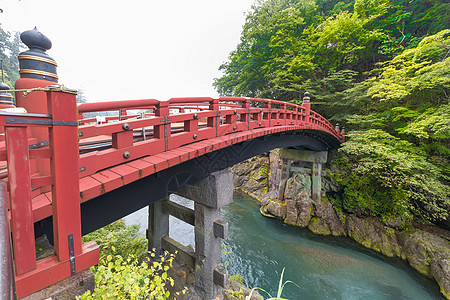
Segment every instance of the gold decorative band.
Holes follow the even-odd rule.
[[[54,61],[50,59],[43,58],[38,56],[28,55],[19,55],[18,58],[19,60],[24,59],[40,61],[47,63],[52,64],[56,66],[57,66],[57,63]]]
[[[25,73],[26,74],[33,74],[38,75],[51,77],[57,79],[58,79],[58,76],[55,74],[43,71],[34,70],[28,69],[23,69],[19,70],[20,75],[21,74]]]
[[[11,101],[7,100],[1,100],[0,98],[0,104],[13,104],[13,103],[12,99]]]
[[[0,98],[13,98],[12,95],[6,94],[7,93],[3,94],[0,92]]]

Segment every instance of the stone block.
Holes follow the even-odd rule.
[[[319,163],[325,163],[327,162],[328,152],[326,151],[314,151],[302,150],[290,149],[282,148],[284,149],[280,149],[280,156],[284,159],[290,159],[298,161],[303,161]]]
[[[193,226],[195,225],[195,215],[194,210],[188,208],[176,203],[169,200],[163,200],[162,207],[163,213],[171,215]]]
[[[163,237],[169,235],[169,214],[163,213],[162,207],[163,199],[149,205],[148,229],[147,233],[148,241],[148,250],[151,251],[154,247],[157,255],[162,255],[162,247],[161,242]]]
[[[207,178],[195,184],[189,186],[177,192],[178,195],[192,200],[198,203],[211,208],[220,208],[232,202],[233,200],[233,174],[227,170],[223,170],[209,174]]]
[[[222,220],[216,220],[213,225],[214,235],[217,237],[224,239],[228,237],[228,223]]]
[[[182,263],[183,263],[192,269],[196,268],[195,267],[195,255],[194,251],[192,247],[186,246],[176,241],[168,236],[164,236],[162,239],[162,249],[169,251],[171,253],[175,253],[177,250],[178,254],[176,256],[176,260]]]
[[[218,267],[214,269],[213,277],[214,283],[215,284],[219,286],[224,288],[227,286],[228,282],[228,271],[222,267]]]

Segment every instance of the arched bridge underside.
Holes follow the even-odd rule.
[[[171,167],[95,198],[82,204],[81,208],[82,216],[82,230],[84,234],[106,225],[154,202],[160,200],[184,187],[195,183],[207,177],[210,173],[227,168],[257,155],[265,153],[273,149],[291,147],[298,149],[307,149],[317,151],[325,151],[336,147],[339,143],[332,135],[315,130],[294,130],[258,137],[207,153]],[[100,210],[102,214],[98,214]]]
[[[337,148],[340,143],[336,137],[328,133],[319,130],[305,129],[290,130],[291,128],[278,127],[272,130],[280,132],[265,135],[268,129],[254,130],[250,136],[257,136],[251,139],[243,133],[230,134],[224,137],[199,142],[195,145],[185,146],[173,151],[166,152],[167,157],[171,157],[178,161],[184,159],[179,154],[185,150],[187,154],[187,160],[166,168],[147,176],[100,195],[81,204],[81,222],[83,235],[93,231],[168,196],[184,187],[195,183],[205,178],[211,173],[222,170],[253,157],[277,148],[293,148],[301,150],[324,151]],[[52,237],[51,216],[36,223],[35,228],[36,235],[46,234]],[[223,147],[223,145],[234,143],[228,146]]]

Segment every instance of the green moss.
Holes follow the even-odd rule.
[[[225,292],[225,299],[243,299],[244,297],[244,291],[242,287],[240,287],[239,291],[227,290]]]
[[[316,234],[323,235],[330,235],[331,233],[330,229],[329,228],[326,224],[327,223],[324,224],[323,220],[316,217],[312,217],[310,220],[308,227],[309,230]]]

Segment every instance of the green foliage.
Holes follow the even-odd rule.
[[[19,32],[11,33],[3,30],[0,23],[0,60],[3,60],[4,74],[4,81],[10,88],[14,88],[14,83],[19,77],[19,67],[17,58],[20,51],[19,47],[20,45]]]
[[[345,79],[345,90],[367,79],[367,72],[372,70],[378,63],[387,61],[404,50],[416,47],[427,34],[434,34],[446,27],[434,25],[436,19],[445,20],[449,18],[450,4],[433,1],[391,0],[376,1],[371,0],[343,1],[261,0],[256,2],[246,19],[239,46],[231,53],[228,61],[219,68],[225,73],[221,78],[216,79],[214,85],[221,95],[227,95],[275,98],[290,101],[300,101],[304,91],[307,90],[322,103],[316,110],[328,117],[332,117],[336,112],[335,105],[340,105],[343,110],[349,108],[342,104],[342,97],[353,97],[342,93],[342,85],[333,86],[332,82],[344,71],[349,72]],[[445,73],[447,61],[432,67],[437,73]],[[428,83],[434,85],[443,84],[444,77],[436,74],[435,81]],[[415,81],[418,88],[428,77],[422,76],[420,80]]]
[[[115,249],[115,254],[120,256],[127,260],[128,257],[133,256],[140,262],[147,254],[147,241],[143,234],[139,233],[139,225],[125,225],[125,221],[121,219],[93,232],[83,236],[83,243],[90,241],[95,241],[99,247],[100,251],[100,258],[105,257],[109,254],[112,247]]]
[[[163,256],[157,258],[153,252],[147,253],[147,242],[143,235],[139,233],[139,227],[136,225],[127,226],[123,219],[106,226],[83,237],[83,242],[90,241],[94,241],[99,245],[100,253],[100,263],[92,268],[95,274],[95,280],[96,284],[95,289],[92,293],[88,291],[77,299],[85,300],[94,299],[166,299],[171,295],[167,289],[168,285],[174,286],[174,282],[172,278],[168,277],[167,272],[172,265],[173,260],[175,256],[166,252]]]
[[[356,206],[364,212],[381,216],[393,212],[403,215],[406,211],[411,210],[431,220],[443,220],[447,219],[450,206],[450,187],[440,181],[448,179],[440,169],[427,160],[422,151],[409,142],[395,137],[381,130],[372,129],[364,131],[355,131],[349,134],[349,141],[339,150],[347,156],[338,161],[341,173],[338,179],[345,187],[344,192],[344,198],[348,206],[352,208]]]
[[[95,275],[96,286],[94,292],[88,291],[78,298],[79,300],[102,299],[169,299],[170,293],[166,287],[169,283],[173,287],[174,281],[172,278],[168,277],[167,272],[172,265],[173,257],[175,256],[167,253],[157,261],[150,261],[149,257],[139,264],[137,259],[132,256],[124,260],[120,255],[107,254],[106,258],[101,259],[100,263],[97,268]],[[151,253],[153,258],[155,253]],[[114,252],[114,248],[110,249]]]
[[[377,101],[385,101],[397,104],[406,100],[409,101],[408,106],[426,106],[432,104],[438,105],[444,101],[448,101],[448,96],[447,92],[450,88],[450,78],[449,74],[450,64],[450,58],[447,53],[450,49],[450,30],[444,30],[434,35],[430,36],[423,39],[416,48],[409,49],[382,65],[382,67],[373,71],[377,75],[369,79],[370,85],[367,91],[368,96]]]
[[[238,283],[243,284],[244,281],[244,277],[238,273],[235,274],[230,276],[232,280],[238,282]]]
[[[238,291],[228,290],[225,291],[225,295],[224,299],[242,299],[244,296],[244,291],[242,287],[240,287]]]
[[[339,168],[334,177],[339,179],[345,190],[338,196],[344,209],[385,218],[393,215],[402,216],[414,213],[416,217],[436,221],[448,220],[450,169],[450,106],[449,102],[450,84],[450,7],[449,1],[417,0],[335,0],[260,0],[255,3],[247,17],[239,46],[230,55],[229,61],[220,67],[225,74],[214,82],[221,95],[230,95],[274,98],[300,103],[304,90],[311,92],[313,109],[332,121],[353,129],[335,161]]]

